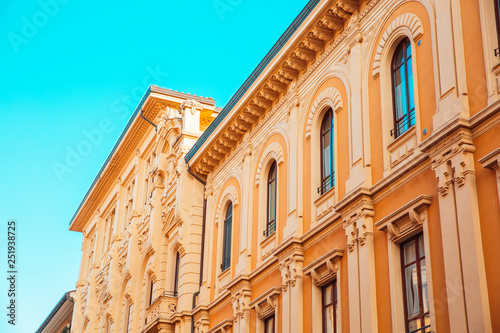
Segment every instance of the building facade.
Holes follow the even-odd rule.
[[[73,332],[195,332],[199,333],[290,332],[500,332],[500,267],[495,260],[500,248],[500,117],[499,1],[404,0],[311,0],[223,110],[217,109],[213,100],[151,87],[76,214],[70,228],[84,233],[82,264],[77,288]]]
[[[74,307],[74,301],[75,291],[70,291],[65,293],[42,323],[35,333],[70,333],[71,329],[72,319]]]

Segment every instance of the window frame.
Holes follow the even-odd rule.
[[[264,333],[275,333],[275,329],[276,321],[275,313],[273,313],[273,314],[269,316],[263,320],[264,324]],[[272,327],[271,331],[268,331],[268,322],[271,321],[272,319],[272,323],[271,327]]]
[[[500,0],[493,0],[494,4],[495,12],[495,21],[497,36],[497,48],[495,48],[495,56],[498,56],[500,53]]]
[[[398,43],[392,56],[390,68],[392,101],[393,107],[393,128],[390,133],[392,138],[395,140],[400,137],[416,124],[416,114],[415,87],[413,82],[411,83],[412,89],[411,94],[413,97],[414,102],[413,109],[410,109],[410,96],[408,68],[408,63],[411,63],[411,76],[413,81],[413,51],[411,41],[407,36]],[[396,77],[395,72],[400,68],[404,68],[406,99],[407,102],[405,106],[406,112],[398,121],[397,116],[396,91]],[[403,52],[403,64],[396,66],[395,63],[396,58],[400,50]],[[410,47],[410,57],[407,56],[406,51]],[[404,126],[408,126],[406,130]]]
[[[233,203],[230,201],[227,207],[226,212],[226,216],[224,220],[223,229],[223,244],[222,255],[221,272],[224,272],[231,267],[231,262],[232,232],[233,212],[234,210]]]
[[[337,314],[338,302],[337,283],[337,279],[333,279],[333,280],[329,282],[321,287],[321,307],[322,311],[321,315],[322,319],[322,333],[327,333],[326,328],[326,322],[327,318],[325,316],[325,311],[328,307],[333,305],[334,314],[333,319],[334,319],[333,326],[333,333],[337,333]],[[325,304],[325,289],[331,286],[332,288],[332,303]]]
[[[277,177],[278,179],[277,170],[277,162],[274,160],[271,164],[268,174],[267,179],[267,197],[266,204],[267,208],[266,215],[266,226],[264,232],[264,237],[267,238],[272,235],[276,232],[277,216]],[[274,191],[274,203],[271,202],[271,191]],[[273,215],[273,219],[271,219],[271,208],[272,204],[274,206]]]
[[[400,248],[401,274],[403,294],[404,315],[405,323],[405,332],[418,332],[420,331],[425,332],[426,327],[425,322],[425,317],[428,316],[430,321],[430,301],[429,299],[428,311],[424,313],[422,289],[422,282],[421,261],[426,260],[426,268],[427,266],[427,255],[425,252],[425,244],[424,247],[424,256],[420,257],[419,240],[421,237],[424,244],[424,236],[422,231],[399,244]],[[408,303],[405,269],[413,265],[415,263],[417,270],[418,289],[419,309],[419,316],[409,320],[408,311],[407,301]],[[415,260],[405,265],[404,247],[410,243],[414,243],[415,249]],[[409,327],[409,323],[417,318],[420,319],[421,329],[410,331]],[[428,286],[427,287],[427,293],[429,293]]]
[[[180,255],[178,251],[177,250],[176,255],[175,269],[174,278],[174,286],[173,291],[174,289],[174,294],[177,298],[179,286],[179,282],[180,264]]]
[[[335,168],[334,161],[335,163],[334,154],[334,117],[332,108],[330,107],[323,116],[320,129],[320,155],[321,181],[321,185],[318,189],[318,193],[322,195],[329,191],[330,189],[335,187]],[[330,147],[330,172],[328,176],[324,174],[324,143],[324,137],[329,131],[330,137],[329,141]],[[326,131],[325,129],[326,121],[328,116],[330,116],[330,125]],[[327,187],[328,182],[330,182],[330,188]]]
[[[131,302],[128,302],[127,307],[127,313],[126,328],[125,333],[130,333],[132,332],[132,328],[133,310],[133,305],[135,305]]]

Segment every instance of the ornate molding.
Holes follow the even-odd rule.
[[[408,236],[420,231],[424,222],[427,220],[427,214],[426,212],[431,203],[432,197],[422,194],[374,224],[378,230],[387,232],[391,241],[398,242]]]
[[[251,307],[256,309],[257,315],[260,320],[264,319],[276,311],[278,304],[281,288],[273,287],[254,300],[248,305]]]
[[[306,139],[309,140],[311,136],[311,132],[312,122],[315,114],[318,110],[318,106],[326,100],[330,100],[333,106],[332,108],[335,113],[339,112],[343,108],[343,104],[342,99],[340,93],[338,89],[333,87],[331,87],[322,91],[320,95],[316,99],[310,112],[307,120],[306,131]]]
[[[304,268],[303,271],[305,275],[311,275],[313,282],[317,287],[321,287],[329,282],[334,279],[340,267],[340,261],[343,257],[344,251],[340,249],[334,249],[329,252],[316,260],[312,263]]]
[[[231,300],[233,307],[233,320],[236,324],[239,320],[244,318],[245,314],[250,311],[250,300],[252,295],[250,282],[248,278],[245,276],[240,279],[234,279],[237,280],[227,286],[231,293]]]
[[[230,333],[232,330],[233,323],[231,320],[227,319],[214,326],[213,328],[207,331],[207,333]]]
[[[284,156],[284,152],[282,146],[277,142],[273,142],[267,146],[260,158],[257,170],[256,176],[255,185],[258,186],[260,182],[260,175],[263,167],[272,159],[276,160],[277,164],[280,165],[285,161]]]
[[[233,205],[233,207],[237,207],[239,203],[238,195],[238,191],[234,185],[229,185],[231,186],[226,187],[224,191],[221,196],[221,198],[217,207],[215,219],[216,222],[218,222],[220,218],[221,211],[226,202],[231,201]]]
[[[420,19],[417,15],[410,13],[406,13],[393,20],[384,33],[377,48],[376,53],[374,59],[372,76],[375,78],[380,74],[380,63],[383,51],[385,47],[388,40],[391,36],[395,30],[401,27],[407,27],[411,32],[412,36],[411,36],[414,41],[417,41],[424,33],[423,25]]]

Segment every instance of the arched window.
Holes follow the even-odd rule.
[[[334,158],[334,131],[333,114],[332,109],[329,109],[324,116],[321,127],[321,186],[318,190],[318,193],[324,194],[326,192],[334,186],[335,179]]]
[[[224,221],[224,225],[223,246],[223,255],[221,267],[221,270],[224,271],[230,267],[231,261],[231,246],[232,224],[233,206],[231,202],[227,209],[226,213],[226,217]]]
[[[411,44],[408,38],[405,38],[397,47],[392,60],[392,64],[393,102],[394,128],[391,132],[391,136],[395,138],[399,137],[415,124],[415,109],[413,85]]]
[[[276,219],[277,183],[277,170],[276,161],[274,161],[271,166],[269,172],[268,176],[267,191],[267,221],[266,228],[264,232],[264,236],[267,237],[274,233],[276,229]]]

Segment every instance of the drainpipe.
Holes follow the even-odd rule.
[[[193,173],[188,163],[188,167],[187,169],[189,174],[190,174],[197,180],[204,185],[203,196],[203,202],[202,225],[202,231],[201,250],[200,267],[199,286],[199,290],[193,294],[192,307],[193,311],[196,306],[196,298],[200,293],[201,287],[203,280],[204,253],[205,233],[207,201],[205,197],[206,187],[206,182],[200,178],[200,177]],[[194,314],[192,314],[192,323],[191,332],[194,333],[195,328],[194,323]]]
[[[148,119],[143,115],[143,111],[141,107],[141,109],[140,116],[147,122],[155,128],[155,132],[157,132],[157,125],[156,125],[151,121]]]

